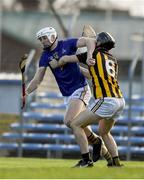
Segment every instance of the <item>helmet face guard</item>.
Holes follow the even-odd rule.
[[[97,34],[97,38],[96,39],[97,43],[97,47],[101,47],[107,49],[105,50],[110,50],[115,47],[115,40],[109,33],[105,32],[101,32]]]
[[[42,38],[40,37],[46,36],[52,45],[56,40],[57,38],[57,33],[55,29],[52,27],[47,27],[45,28],[44,28],[38,31],[36,35],[37,39]],[[52,40],[52,36],[56,37]]]

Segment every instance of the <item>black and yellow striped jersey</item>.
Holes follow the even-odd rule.
[[[95,58],[96,62],[94,66],[90,66],[89,69],[90,73],[92,77],[93,93],[95,98],[112,97],[116,97],[121,98],[122,96],[123,98],[122,93],[118,84],[117,78],[118,70],[118,66],[116,58],[115,58],[110,54],[106,51],[101,49],[96,49],[93,54],[93,58]],[[80,62],[85,63],[86,63],[87,53],[84,53],[77,56]]]

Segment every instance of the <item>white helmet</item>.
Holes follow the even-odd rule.
[[[52,27],[46,27],[42,29],[37,32],[36,35],[37,39],[41,38],[39,37],[47,36],[47,37],[52,44],[56,39],[57,38],[57,34],[56,30]],[[55,37],[55,38],[52,42],[51,37],[52,35],[56,36]]]

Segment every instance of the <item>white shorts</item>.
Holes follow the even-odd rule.
[[[91,97],[91,91],[89,85],[87,85],[74,91],[72,95],[68,97],[65,97],[64,100],[64,104],[67,105],[68,105],[71,100],[75,99],[79,99],[83,101],[85,105],[88,105],[89,101]]]
[[[97,99],[92,103],[90,103],[92,104],[88,106],[88,110],[89,109],[94,113],[99,116],[103,118],[110,119],[118,120],[116,119],[119,117],[123,110],[125,105],[125,101],[124,98],[112,98],[106,97],[104,98]]]

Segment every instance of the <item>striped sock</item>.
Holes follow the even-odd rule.
[[[99,137],[95,135],[96,134],[92,132],[90,136],[87,137],[89,144],[95,144],[99,143],[100,139],[99,141]]]
[[[117,166],[121,166],[119,157],[117,156],[112,158],[113,160],[113,165]]]
[[[107,150],[107,153],[103,156],[107,161],[109,165],[111,164],[112,166],[113,162],[112,158],[109,152]]]

